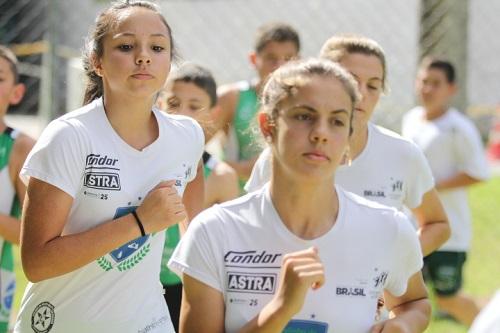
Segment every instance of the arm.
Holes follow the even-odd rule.
[[[20,202],[21,206],[22,206],[25,196],[26,188],[19,176],[20,171],[29,152],[34,144],[34,140],[25,135],[20,135],[15,142],[12,150],[11,161],[9,164],[9,172],[11,180],[16,192],[16,195]],[[19,219],[6,215],[0,214],[0,236],[6,240],[14,244],[19,244],[20,236],[20,223]]]
[[[448,190],[456,188],[465,187],[473,185],[478,183],[482,181],[483,180],[479,179],[469,176],[467,173],[461,172],[454,176],[447,179],[441,181],[436,184],[436,189],[440,191]]]
[[[31,177],[28,184],[21,226],[21,255],[24,272],[30,281],[35,282],[65,274],[75,270],[91,262],[141,235],[139,227],[131,214],[122,217],[112,221],[108,221],[82,232],[69,235],[61,235],[73,203],[73,198],[65,192],[52,185],[35,178]],[[184,219],[186,215],[181,200],[173,186],[173,181],[161,183],[148,194],[141,206],[137,208],[137,213],[140,217],[147,233],[157,232]]]
[[[205,191],[205,187],[203,173],[203,168],[201,160],[198,165],[197,170],[196,177],[190,182],[186,186],[182,201],[186,209],[187,219],[179,223],[179,229],[182,236],[187,229],[189,222],[192,221],[195,216],[203,210],[203,200]]]
[[[423,255],[426,256],[439,248],[447,241],[451,234],[451,230],[449,224],[446,214],[435,189],[432,189],[424,194],[421,205],[411,210],[416,218],[419,225],[418,233]]]
[[[219,162],[206,181],[205,205],[206,209],[216,203],[220,203],[231,200],[239,196],[239,191],[238,177],[235,171],[225,162]]]
[[[221,86],[218,90],[218,95],[217,106],[212,114],[213,115],[214,129],[214,133],[220,130],[227,131],[228,126],[232,123],[239,96],[239,91],[234,86],[230,85]]]
[[[417,333],[424,332],[429,323],[431,311],[430,303],[427,297],[427,293],[425,285],[423,281],[421,272],[417,272],[409,279],[406,293],[399,297],[394,296],[386,291],[384,294],[386,305],[391,315],[391,319],[375,325],[370,332],[373,333]]]
[[[186,274],[183,274],[183,292],[179,324],[181,333],[198,332],[224,333],[224,320],[225,304],[221,292],[193,278]]]
[[[235,170],[239,176],[241,178],[247,180],[250,176],[254,165],[258,158],[258,155],[248,160],[238,161],[230,161],[226,160],[225,162]]]

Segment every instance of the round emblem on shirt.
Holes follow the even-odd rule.
[[[43,302],[36,306],[33,312],[31,319],[31,326],[33,330],[37,333],[48,333],[53,326],[55,319],[55,314],[54,307],[51,303],[47,302]]]

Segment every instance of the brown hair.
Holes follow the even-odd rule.
[[[170,41],[170,52],[171,58],[175,58],[175,54],[174,43],[170,27],[163,15],[162,15],[158,6],[151,2],[147,1],[116,1],[108,8],[103,11],[97,16],[94,30],[88,36],[83,56],[83,61],[84,69],[88,79],[85,91],[83,104],[85,105],[102,96],[103,90],[102,78],[96,73],[92,63],[94,57],[100,58],[103,54],[103,40],[109,31],[113,29],[118,13],[123,10],[134,7],[139,7],[147,9],[157,13],[161,20],[167,28]]]
[[[307,60],[292,61],[282,66],[272,73],[264,87],[261,99],[261,112],[268,114],[270,121],[274,122],[277,117],[280,103],[285,99],[293,95],[296,89],[304,84],[309,77],[316,75],[321,77],[334,78],[340,81],[344,89],[349,96],[352,102],[351,115],[351,120],[354,110],[354,106],[359,101],[360,96],[355,79],[342,67],[338,64],[327,60],[314,58]]]
[[[2,58],[6,60],[9,64],[14,77],[14,83],[17,84],[19,80],[19,75],[17,65],[18,65],[18,61],[13,51],[6,47],[7,46],[0,45],[0,58]]]
[[[270,42],[290,42],[294,43],[297,49],[297,52],[300,51],[300,39],[298,34],[296,30],[291,26],[287,24],[278,22],[273,22],[265,24],[259,27],[256,34],[254,48],[257,53],[261,52]]]
[[[356,35],[341,35],[339,36],[334,36],[328,39],[323,45],[320,52],[320,58],[322,58],[337,62],[341,61],[343,57],[349,54],[358,53],[376,57],[380,60],[383,69],[382,86],[385,91],[386,87],[387,70],[385,54],[381,46],[375,41],[369,38]]]

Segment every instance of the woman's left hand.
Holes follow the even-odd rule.
[[[370,333],[410,333],[411,331],[406,327],[405,323],[404,323],[400,321],[397,318],[391,319],[378,323],[371,328]]]

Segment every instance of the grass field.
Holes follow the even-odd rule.
[[[493,294],[495,290],[500,288],[500,214],[495,210],[500,207],[500,177],[496,177],[487,183],[474,186],[470,192],[470,199],[474,224],[474,235],[472,247],[468,259],[465,271],[465,279],[464,290],[469,293],[484,299]],[[434,319],[426,332],[429,333],[466,333],[467,329],[449,320],[444,320]],[[16,255],[16,274],[18,281],[18,288],[15,299],[14,306],[16,312],[19,308],[20,300],[26,284],[26,280],[23,275],[17,252]]]

